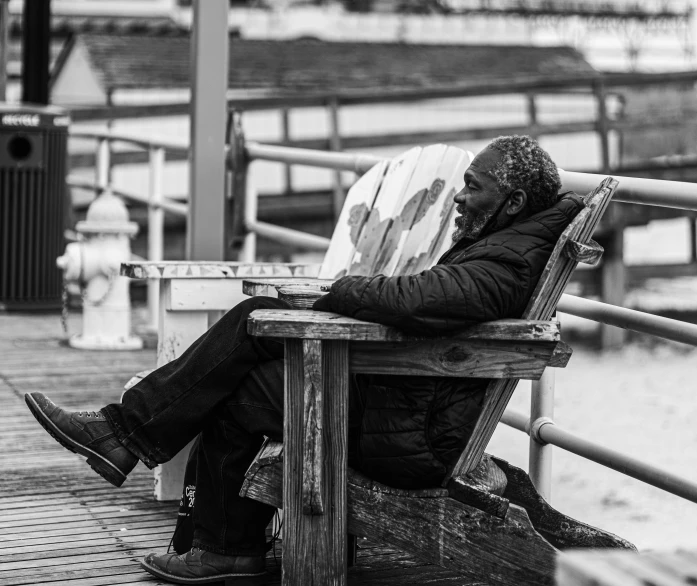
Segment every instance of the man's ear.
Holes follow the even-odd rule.
[[[517,215],[526,208],[528,199],[528,197],[525,191],[521,189],[517,189],[511,193],[509,197],[509,204],[506,209],[506,214],[513,216]]]

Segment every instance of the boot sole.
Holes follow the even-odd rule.
[[[114,486],[118,488],[123,484],[126,479],[126,475],[122,472],[107,459],[83,445],[73,440],[56,426],[41,409],[34,399],[29,394],[25,394],[25,401],[28,407],[35,418],[40,424],[49,434],[55,440],[63,447],[72,452],[87,458],[87,462],[94,471]]]
[[[226,586],[228,586],[228,581],[231,585],[238,586],[243,586],[244,583],[252,584],[258,583],[253,578],[264,576],[268,572],[264,571],[257,573],[248,573],[222,574],[215,576],[196,578],[185,578],[173,575],[147,563],[142,560],[141,567],[149,573],[155,576],[169,581],[176,584],[207,584],[224,582]]]

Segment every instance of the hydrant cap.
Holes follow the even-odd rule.
[[[75,229],[82,233],[98,233],[105,232],[110,233],[135,234],[138,229],[137,224],[129,221],[129,214],[125,205],[121,199],[108,192],[102,192],[90,205],[87,211],[85,221],[79,222]]]
[[[86,221],[98,223],[118,223],[123,224],[129,222],[129,215],[126,207],[121,199],[105,191],[91,203],[86,214]]]

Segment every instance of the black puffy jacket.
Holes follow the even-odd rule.
[[[334,283],[329,293],[315,303],[314,309],[335,312],[363,320],[394,326],[414,335],[438,335],[457,331],[480,322],[521,316],[560,235],[584,205],[577,195],[566,194],[555,206],[473,243],[460,241],[444,254],[435,266],[418,274],[390,277],[380,275],[372,277],[345,276]],[[488,379],[370,375],[357,375],[353,382],[351,398],[354,454],[352,464],[374,479],[396,487],[415,488],[437,485],[468,441],[479,412]]]

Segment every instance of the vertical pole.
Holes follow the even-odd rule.
[[[163,201],[163,171],[165,159],[165,153],[163,148],[151,148],[149,154],[149,176],[150,182],[148,216],[148,261],[162,261],[164,254],[164,210],[159,206]],[[148,318],[151,326],[156,326],[159,312],[158,308],[159,298],[159,279],[149,279],[147,285]]]
[[[189,186],[190,200],[187,236],[187,258],[191,260],[223,260],[225,256],[225,224],[226,212],[225,189],[225,158],[226,96],[228,81],[228,0],[193,0],[193,26],[191,42],[191,80],[190,175]]]
[[[98,196],[110,189],[110,142],[106,139],[99,139],[97,149],[97,155],[96,184],[98,188]]]
[[[551,368],[546,368],[539,381],[532,381],[531,408],[531,429],[529,449],[529,475],[539,494],[550,503],[551,501],[552,446],[542,442],[536,437],[536,432],[544,421],[553,419],[554,412],[555,371]]]
[[[22,30],[22,101],[37,104],[49,104],[50,29],[50,0],[36,2],[25,0],[24,4]]]
[[[246,206],[247,198],[249,194],[247,177],[248,165],[248,159],[245,148],[245,138],[241,122],[241,112],[232,111],[230,115],[229,136],[228,141],[229,145],[230,177],[230,193],[228,207],[228,220],[226,228],[226,258],[242,252],[241,250],[246,244],[247,223]],[[252,219],[256,220],[256,208]]]
[[[536,98],[535,94],[529,92],[526,97],[527,99],[528,123],[529,129],[529,133],[533,138],[537,139],[539,138],[538,125],[538,114]]]
[[[624,244],[623,233],[623,220],[620,215],[620,211],[616,205],[611,204],[605,216],[607,223],[611,228],[611,232],[604,238],[599,241],[605,250],[601,267],[602,274],[601,287],[601,297],[603,302],[619,306],[624,304],[626,285],[626,270],[623,259]],[[601,347],[605,349],[621,347],[626,338],[626,330],[601,323]]]
[[[282,141],[284,145],[290,144],[290,112],[289,108],[282,108],[281,111],[282,133]],[[291,194],[293,189],[292,182],[292,166],[289,164],[285,164],[284,167],[284,194]]]
[[[9,0],[0,0],[0,102],[6,101],[7,77],[7,71],[9,44],[9,38],[8,34],[9,26]]]
[[[621,211],[616,204],[610,204],[610,208],[606,214],[606,225],[610,226],[611,232],[607,237],[601,270],[601,278],[602,300],[607,303],[621,306],[624,302],[626,273],[623,258],[623,219],[621,215]],[[597,129],[600,141],[602,173],[611,173],[609,138],[609,128],[606,99],[606,91],[603,82],[596,82],[594,88],[597,104]],[[625,330],[604,324],[600,326],[602,348],[618,347],[625,341]]]
[[[113,132],[114,126],[114,118],[110,118],[106,120],[106,131],[109,135]],[[106,100],[107,106],[112,107],[113,105],[113,93],[112,89],[107,91]],[[113,168],[110,168],[109,171],[108,181],[110,185],[112,181]],[[109,141],[108,148],[111,154],[113,148],[113,144]]]
[[[330,127],[330,149],[333,151],[341,151],[341,141],[339,123],[339,106],[337,97],[334,97],[329,100],[328,106]],[[341,179],[341,170],[334,171],[333,204],[333,208],[334,222],[337,223],[344,201],[344,194]]]
[[[596,82],[594,85],[594,92],[597,104],[597,130],[600,142],[601,160],[601,165],[602,173],[610,173],[609,129],[606,99],[606,91],[603,82]]]
[[[258,195],[255,188],[247,184],[246,195],[246,200],[244,209],[245,221],[245,230],[246,230],[242,252],[240,256],[240,261],[252,263],[256,261],[256,252],[257,234],[247,226],[257,221]]]
[[[690,242],[690,259],[692,263],[697,263],[697,217],[692,217],[688,219],[689,224]]]

